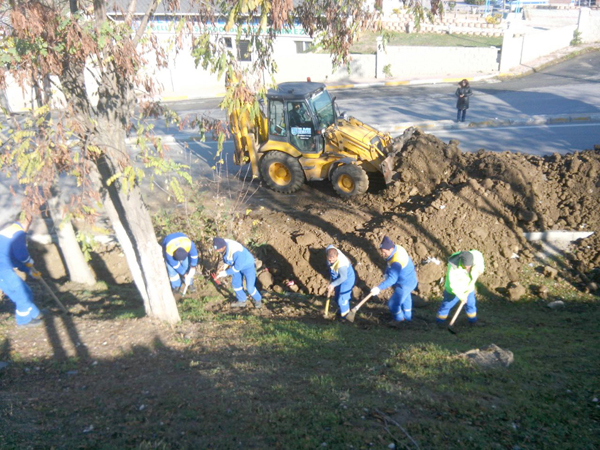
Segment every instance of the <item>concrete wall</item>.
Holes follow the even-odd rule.
[[[521,28],[516,31],[510,29],[506,31],[504,36],[502,50],[500,66],[500,72],[506,72],[519,65],[527,63],[558,50],[569,46],[572,40],[576,25],[553,29],[543,30],[530,29],[525,33]]]
[[[309,77],[312,81],[327,82],[336,82],[351,79],[356,79],[375,78],[376,72],[376,56],[373,54],[362,54],[352,55],[352,59],[350,63],[350,71],[345,67],[339,68],[333,72],[331,57],[327,54],[307,54],[290,54],[277,56],[276,60],[278,67],[278,73],[274,75],[277,82],[292,81],[302,81]]]
[[[540,26],[546,28],[560,28],[560,27],[576,25],[579,17],[579,9],[572,9],[566,10],[529,8],[525,8],[523,14],[526,20],[533,26]]]
[[[524,36],[523,41],[523,47],[521,57],[521,63],[524,64],[551,53],[555,51],[569,46],[572,41],[576,25],[549,30],[529,33]]]
[[[426,76],[440,76],[468,74],[490,74],[498,72],[498,49],[493,47],[393,47],[387,46],[383,59],[383,66],[390,64],[390,71],[393,77],[408,78]]]
[[[579,20],[579,31],[581,35],[582,42],[589,43],[600,42],[600,10],[596,9],[592,10],[588,8],[581,8]]]

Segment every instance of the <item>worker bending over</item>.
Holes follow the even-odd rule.
[[[385,273],[385,280],[377,286],[371,289],[371,294],[375,296],[385,289],[393,286],[394,291],[388,302],[388,307],[393,317],[390,325],[395,326],[401,323],[411,322],[412,316],[412,297],[411,292],[417,287],[418,283],[414,265],[412,260],[405,249],[401,245],[396,245],[389,237],[385,236],[380,245],[380,250],[387,263],[387,267]]]
[[[254,256],[241,244],[233,240],[216,237],[213,240],[213,248],[217,251],[222,254],[223,262],[226,267],[218,272],[217,278],[223,278],[230,275],[232,276],[232,286],[238,301],[230,306],[233,308],[245,308],[247,295],[244,291],[244,281],[245,279],[246,289],[254,300],[256,308],[262,308],[262,297],[255,285],[256,281],[256,272]]]
[[[195,273],[198,262],[198,253],[195,244],[184,234],[180,232],[176,232],[170,234],[165,237],[162,244],[164,257],[172,290],[177,293],[182,285],[182,277],[184,285],[188,287],[189,291],[193,293],[193,277]]]
[[[442,302],[438,311],[436,321],[442,325],[447,318],[451,309],[459,302],[466,303],[466,311],[468,320],[471,324],[475,324],[477,320],[477,315],[475,291],[475,284],[478,278],[484,271],[484,259],[482,253],[476,250],[465,251],[457,252],[451,255],[448,261],[448,265]]]
[[[352,295],[352,290],[355,284],[355,273],[350,261],[343,253],[330,244],[327,248],[327,260],[330,271],[330,275],[331,283],[328,285],[327,292],[328,297],[335,293],[334,298],[338,304],[342,319],[350,312],[350,302]]]
[[[17,326],[24,326],[31,327],[41,325],[43,315],[33,302],[33,295],[31,289],[15,272],[15,268],[35,278],[40,278],[41,274],[34,268],[34,262],[28,251],[26,241],[26,234],[31,223],[31,217],[26,217],[7,226],[0,231],[0,290],[16,305],[15,316]]]

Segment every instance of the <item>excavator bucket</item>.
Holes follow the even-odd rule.
[[[390,184],[395,173],[395,169],[398,157],[399,157],[406,143],[413,135],[416,130],[415,126],[406,129],[402,135],[394,139],[393,149],[382,162],[380,168],[385,180],[386,184]]]

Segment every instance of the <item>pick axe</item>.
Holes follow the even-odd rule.
[[[373,295],[374,294],[369,294],[357,305],[353,308],[351,310],[344,318],[350,322],[354,322],[356,313]]]
[[[452,328],[457,318],[463,307],[466,303],[461,301],[460,304],[459,308],[456,311],[448,327],[448,331],[451,333],[456,335],[457,334],[455,330]]]

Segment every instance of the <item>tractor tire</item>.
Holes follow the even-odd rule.
[[[337,167],[333,172],[331,178],[334,190],[343,198],[349,198],[355,196],[364,194],[368,190],[369,184],[369,179],[367,173],[359,166],[351,164],[345,164]]]
[[[294,157],[279,151],[270,151],[263,156],[260,163],[260,169],[261,175],[268,187],[277,192],[284,193],[292,193],[298,191],[305,182],[305,178],[303,170],[299,162]]]

